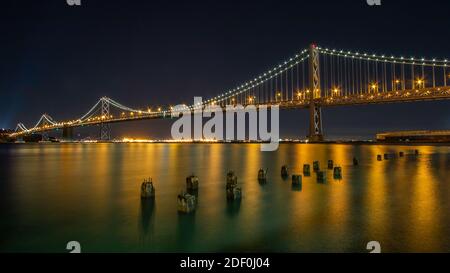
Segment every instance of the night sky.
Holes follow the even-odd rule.
[[[39,1],[10,0],[0,3],[0,127],[13,128],[20,120],[28,126],[34,124],[42,113],[46,112],[56,120],[77,118],[84,113],[102,96],[107,96],[133,108],[193,102],[193,96],[210,97],[232,88],[292,56],[313,42],[326,47],[372,53],[446,59],[450,57],[450,1],[383,1],[380,7],[370,7],[365,0],[339,1],[269,1],[257,0],[224,1],[82,0],[81,7],[69,7],[64,0]],[[409,129],[450,129],[450,101],[331,108],[323,111],[326,137],[373,137],[376,132]],[[160,120],[113,125],[113,136],[137,136],[170,137],[170,122]],[[308,110],[297,109],[281,111],[281,137],[305,137],[308,127]]]

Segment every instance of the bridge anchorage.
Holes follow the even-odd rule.
[[[191,110],[199,110],[209,105],[218,105],[224,108],[228,105],[278,105],[283,109],[298,108],[309,108],[309,133],[307,137],[310,142],[320,142],[325,139],[322,118],[322,108],[336,106],[360,105],[388,103],[399,103],[450,99],[450,88],[448,84],[450,77],[448,73],[449,61],[444,60],[361,53],[357,51],[348,51],[324,48],[313,44],[290,58],[248,81],[219,95],[203,100],[202,103],[189,106]],[[101,97],[90,110],[79,118],[66,121],[56,121],[46,114],[42,115],[34,127],[28,128],[22,123],[18,123],[15,132],[9,136],[17,139],[27,134],[42,133],[63,129],[63,136],[71,138],[74,128],[85,126],[100,126],[100,139],[106,141],[111,138],[111,123],[148,119],[160,119],[170,117],[172,108],[168,108],[146,106],[146,110],[128,107],[108,97]]]

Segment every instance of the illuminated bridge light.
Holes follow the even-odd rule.
[[[376,83],[371,83],[373,84],[369,84],[371,85],[369,86],[371,90],[377,90],[378,86],[378,84]]]

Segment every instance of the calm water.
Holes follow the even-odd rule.
[[[385,252],[450,252],[450,147],[428,146],[409,147],[395,146],[310,145],[282,144],[277,152],[261,153],[257,144],[24,144],[20,145],[0,145],[0,177],[1,231],[0,252],[65,252],[66,242],[73,240],[80,241],[83,252],[219,252],[223,251],[274,252],[364,252],[368,241],[378,240]],[[317,183],[314,175],[304,179],[301,191],[292,189],[290,181],[282,181],[279,168],[285,163],[296,173],[301,173],[303,163],[319,160],[323,169],[329,159],[343,167],[343,180],[333,180],[330,170],[326,184]],[[200,180],[197,211],[191,215],[177,214],[176,195],[185,185],[185,177],[195,172]],[[242,202],[227,203],[225,193],[225,176],[228,169],[234,170],[243,189]],[[154,203],[140,201],[140,185],[143,179],[152,176],[157,195]],[[419,149],[421,153],[418,157],[407,155],[403,158],[380,162],[376,161],[376,154],[404,151],[411,154],[413,149]],[[261,186],[256,179],[259,167],[269,168],[269,182]],[[360,166],[352,167],[352,156],[359,158]]]

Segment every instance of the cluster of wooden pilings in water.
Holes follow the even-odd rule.
[[[190,213],[196,210],[197,204],[197,200],[199,184],[199,178],[193,174],[186,178],[186,190],[181,191],[177,196],[177,208],[179,212],[184,213]],[[233,201],[234,200],[240,200],[242,195],[242,188],[238,187],[237,178],[233,171],[229,171],[226,176],[226,194],[227,200]],[[154,200],[155,198],[155,188],[153,184],[152,178],[147,178],[141,185],[141,199]]]
[[[241,188],[237,186],[237,177],[233,171],[229,171],[227,174],[226,183],[226,195],[228,200],[237,200],[241,199],[242,194],[242,190]]]
[[[333,160],[328,160],[327,165],[327,170],[321,170],[319,161],[314,161],[312,166],[312,170],[314,174],[315,172],[317,182],[322,183],[326,182],[327,175],[326,171],[328,170],[333,171],[333,178],[336,180],[342,180],[342,167],[335,165]],[[306,177],[310,177],[312,172],[311,171],[311,164],[303,164],[303,174],[292,174],[292,186],[301,188],[302,184],[302,180],[303,176]],[[281,175],[284,180],[289,176],[289,169],[285,164],[281,169]],[[358,164],[357,158],[353,158],[353,163],[356,167]]]
[[[313,161],[311,172],[311,164],[303,164],[303,174],[292,174],[292,187],[296,189],[301,189],[303,176],[306,177],[310,177],[312,172],[316,175],[316,179],[318,183],[325,183],[327,176],[327,170],[333,172],[333,180],[341,180],[343,176],[342,167],[335,164],[333,160],[328,160],[326,170],[321,170],[319,161]],[[184,213],[189,213],[195,211],[197,204],[199,181],[198,177],[193,174],[186,178],[186,189],[179,193],[177,197],[177,203],[178,211]],[[242,188],[238,187],[237,176],[233,171],[229,171],[226,175],[226,196],[228,201],[240,200],[242,196]],[[152,177],[144,180],[141,186],[141,199],[147,199],[154,200],[155,196],[155,188],[153,184]],[[260,184],[266,184],[267,180],[268,169],[260,169],[257,175],[257,179]],[[380,161],[396,158],[397,154],[386,154],[382,155],[378,153],[377,160]],[[282,178],[286,180],[289,176],[289,167],[286,165],[282,165],[280,173]],[[354,157],[353,160],[353,165],[358,167],[359,163],[358,160]],[[402,152],[398,152],[398,157],[404,157],[406,153]],[[419,151],[415,150],[413,155],[417,156],[419,155]]]
[[[155,187],[154,189],[152,178],[147,178],[149,179],[144,179],[144,181],[141,185],[141,198],[146,199],[151,199],[155,197]]]
[[[198,189],[198,179],[195,175],[191,175],[186,178],[186,191],[183,191],[177,195],[177,205],[178,211],[185,213],[189,213],[196,210],[197,202],[196,193]],[[153,201],[155,198],[155,188],[153,184],[152,178],[149,178],[144,180],[144,181],[141,185],[141,199],[144,199]]]
[[[397,154],[395,153],[385,153],[382,155],[383,154],[378,154],[377,157],[377,161],[389,160],[397,158]],[[405,152],[401,151],[399,152],[398,153],[398,157],[401,158],[405,157]],[[413,156],[418,156],[419,154],[419,150],[414,150]]]

